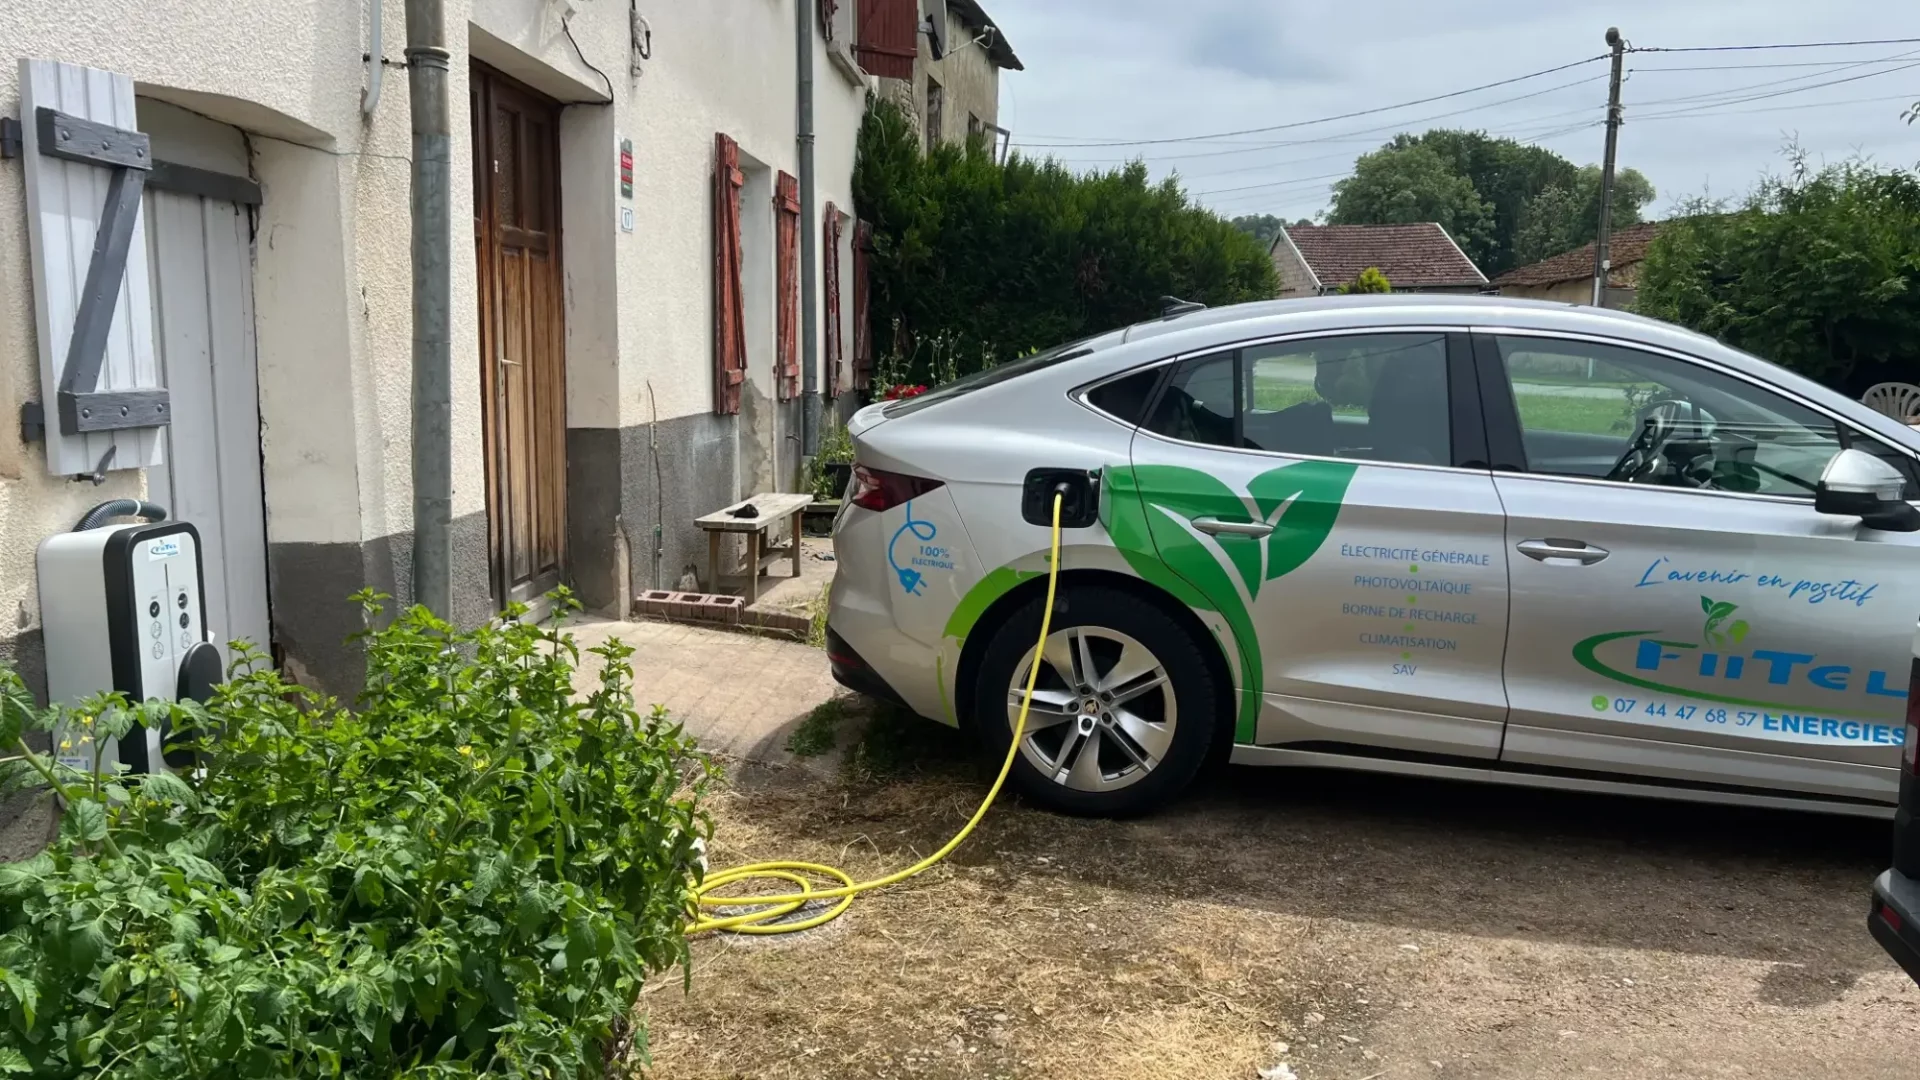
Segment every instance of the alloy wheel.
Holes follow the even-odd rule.
[[[1146,646],[1124,633],[1103,627],[1081,625],[1054,632],[1047,639],[1020,752],[1030,764],[1055,783],[1074,790],[1094,792],[1124,788],[1148,776],[1173,745],[1178,709],[1166,667]],[[1009,730],[1017,722],[1035,652],[1031,648],[1017,666],[1008,693],[1007,715]]]

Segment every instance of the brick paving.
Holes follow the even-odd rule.
[[[718,756],[769,761],[793,761],[784,747],[792,729],[817,705],[844,691],[832,680],[824,651],[790,640],[667,622],[622,622],[584,618],[569,627],[584,655],[576,684],[585,691],[597,683],[596,658],[584,654],[586,649],[616,636],[636,650],[630,660],[635,672],[636,699],[643,705],[665,705],[705,750]]]

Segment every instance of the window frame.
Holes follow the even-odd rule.
[[[1636,340],[1589,333],[1500,326],[1475,326],[1471,332],[1472,360],[1481,397],[1492,471],[1549,481],[1761,501],[1812,508],[1814,496],[1740,492],[1700,488],[1634,484],[1597,477],[1584,477],[1531,471],[1527,463],[1523,434],[1511,381],[1499,352],[1496,337],[1528,337],[1567,343],[1585,343],[1638,352],[1697,367],[1734,380],[1812,412],[1833,423],[1838,444],[1844,450],[1860,439],[1892,451],[1901,461],[1910,484],[1920,485],[1920,455],[1860,430],[1858,426],[1819,401],[1705,357]]]
[[[1490,461],[1482,402],[1476,383],[1478,367],[1468,328],[1462,326],[1417,324],[1328,328],[1293,332],[1218,344],[1136,364],[1069,390],[1069,398],[1098,416],[1133,430],[1135,435],[1177,446],[1290,460],[1322,460],[1377,467],[1488,474]],[[1439,335],[1444,336],[1451,462],[1437,465],[1297,453],[1189,441],[1166,436],[1102,410],[1088,399],[1091,392],[1103,386],[1157,368],[1161,376],[1146,404],[1144,415],[1152,416],[1178,364],[1233,354],[1235,395],[1234,424],[1236,442],[1243,442],[1245,377],[1244,352],[1273,345],[1341,337],[1390,335]]]

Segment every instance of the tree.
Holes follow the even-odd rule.
[[[1736,207],[1697,201],[1669,222],[1651,246],[1642,268],[1637,301],[1638,310],[1720,338],[1856,397],[1875,382],[1909,377],[1920,368],[1920,173],[1880,169],[1857,161],[1811,173],[1798,158],[1788,178],[1769,178]]]
[[[1448,171],[1467,182],[1486,209],[1487,225],[1477,233],[1448,229],[1465,252],[1490,278],[1518,266],[1592,241],[1597,231],[1599,168],[1581,167],[1552,151],[1479,132],[1437,129],[1417,135],[1401,134],[1356,164],[1356,177],[1361,164],[1384,155],[1425,153],[1439,157]],[[1616,175],[1613,222],[1619,226],[1639,221],[1641,208],[1654,198],[1653,185],[1639,172],[1627,168]],[[1353,206],[1343,213],[1338,193],[1330,220],[1357,223],[1387,223],[1403,219],[1377,216],[1371,207]]]
[[[1160,315],[1165,295],[1217,306],[1272,297],[1279,290],[1268,251],[1252,236],[1190,200],[1175,180],[1151,183],[1141,162],[1104,172],[1074,173],[1058,162],[1013,155],[1001,164],[982,149],[943,143],[923,154],[908,115],[892,102],[873,99],[859,134],[852,190],[858,214],[874,226],[870,274],[870,325],[877,358],[897,382],[933,383],[1017,356]]]
[[[1579,169],[1573,163],[1550,150],[1476,132],[1436,128],[1417,136],[1401,135],[1387,145],[1394,147],[1422,146],[1432,150],[1450,162],[1455,172],[1467,178],[1492,212],[1492,224],[1484,239],[1470,247],[1462,242],[1463,249],[1490,278],[1516,265],[1513,254],[1514,238],[1529,201],[1549,186],[1574,187]]]
[[[1262,244],[1270,247],[1285,224],[1283,220],[1273,215],[1261,214],[1257,215],[1245,215],[1233,218],[1231,224],[1252,236]]]
[[[1597,165],[1580,169],[1572,186],[1551,185],[1533,197],[1524,207],[1512,245],[1513,266],[1527,265],[1594,242],[1598,229],[1601,171]],[[1616,173],[1611,225],[1615,230],[1642,221],[1641,209],[1656,197],[1652,183],[1635,169],[1624,169]]]
[[[1354,282],[1341,286],[1339,291],[1343,294],[1386,294],[1392,292],[1389,280],[1378,267],[1368,267],[1359,274]]]
[[[1459,174],[1448,160],[1429,147],[1388,147],[1359,157],[1353,175],[1334,184],[1335,198],[1327,220],[1332,224],[1380,224],[1438,222],[1470,255],[1485,244],[1493,226],[1492,210],[1467,178]]]

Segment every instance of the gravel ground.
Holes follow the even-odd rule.
[[[1920,1076],[1920,992],[1881,954],[1864,929],[1867,885],[1885,861],[1886,827],[1878,823],[1326,773],[1228,769],[1170,812],[1136,822],[1067,820],[1005,800],[949,863],[907,885],[864,898],[836,925],[795,938],[698,941],[691,994],[664,980],[645,996],[660,1079],[813,1077],[1319,1078],[1510,1077],[1830,1077],[1866,1080]],[[836,862],[869,877],[929,851],[960,825],[985,788],[975,771],[951,764],[959,748],[933,739],[884,782],[743,765],[720,798],[716,864],[786,855]]]

